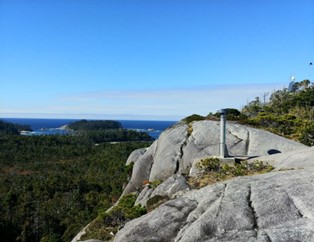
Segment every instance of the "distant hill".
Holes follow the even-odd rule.
[[[1,120],[0,121],[0,135],[19,135],[20,133],[20,131],[24,130],[28,131],[32,131],[32,130],[29,125],[23,125],[15,124]]]
[[[97,120],[93,121],[81,120],[69,124],[68,127],[69,129],[78,130],[83,131],[81,130],[87,131],[98,130],[115,129],[119,129],[123,128],[120,122],[116,121],[108,120]]]

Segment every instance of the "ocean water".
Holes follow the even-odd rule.
[[[3,120],[13,123],[18,124],[23,124],[30,125],[33,131],[31,134],[36,135],[47,135],[60,134],[64,134],[67,132],[59,127],[61,127],[68,124],[72,122],[78,121],[80,119],[51,119],[29,118],[3,118]],[[175,124],[178,121],[155,121],[133,120],[115,120],[122,124],[123,128],[144,132],[147,132],[151,136],[156,139],[158,138],[161,132]]]

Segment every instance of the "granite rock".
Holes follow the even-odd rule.
[[[179,242],[204,241],[314,241],[314,207],[312,203],[314,196],[314,168],[303,170],[272,172],[267,174],[236,178],[225,182],[205,187],[199,190],[193,190],[184,194],[180,197],[170,201],[144,216],[129,222],[118,234],[114,241],[172,241]]]

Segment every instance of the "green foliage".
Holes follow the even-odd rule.
[[[135,141],[151,141],[154,139],[145,132],[138,132],[131,130],[123,129],[121,123],[114,121],[107,120],[93,121],[82,120],[69,124],[68,128],[74,130],[75,130],[75,135],[79,136],[83,139],[89,140],[89,141],[94,143],[109,142],[114,142]]]
[[[163,182],[160,180],[155,180],[148,183],[148,184],[150,188],[155,188],[161,184]]]
[[[115,129],[121,129],[122,127],[121,123],[117,121],[107,120],[93,120],[89,121],[85,120],[81,120],[69,124],[68,127],[70,129],[83,131],[90,131],[95,130],[100,131],[98,130]]]
[[[96,239],[104,240],[108,240],[112,239],[114,233],[116,233],[120,227],[121,227],[128,221],[146,214],[146,209],[140,205],[133,206],[136,200],[137,194],[130,194],[121,198],[118,204],[114,207],[108,212],[104,212],[100,213],[97,219],[92,222],[82,239],[86,240],[91,238]]]
[[[192,114],[194,115],[191,115],[181,120],[187,124],[192,123],[190,122],[204,120],[206,119],[206,117],[196,114]]]
[[[69,241],[88,223],[98,215],[99,211],[108,209],[116,202],[122,191],[122,184],[126,183],[132,167],[125,167],[125,162],[130,153],[136,149],[149,146],[151,143],[141,142],[126,142],[114,144],[104,143],[95,146],[90,140],[77,136],[0,136],[0,230],[2,241]]]
[[[85,131],[77,132],[77,135],[81,137],[94,143],[111,142],[115,142],[134,141],[151,141],[154,139],[145,132],[137,132],[132,130],[120,129],[107,129],[109,130],[89,131]]]
[[[216,171],[220,170],[220,160],[217,158],[212,157],[204,159],[203,159],[199,162],[196,165],[197,168],[201,170],[204,170],[204,172]]]
[[[160,206],[162,204],[170,199],[168,196],[165,196],[157,195],[155,196],[154,196],[148,199],[147,204],[147,211],[149,212]]]
[[[240,120],[247,119],[247,117],[246,115],[241,113],[238,109],[231,108],[227,108],[225,109],[226,115],[226,119],[230,121],[236,121]],[[210,113],[208,116],[209,119],[217,120],[219,119],[221,115],[220,112],[216,112],[215,114]]]
[[[242,114],[248,115],[248,119],[242,119],[241,122],[247,124],[266,129],[272,132],[298,141],[310,146],[314,145],[314,86],[308,79],[303,81],[294,83],[291,91],[285,89],[274,91],[270,96],[269,102],[260,103],[259,98],[245,106],[242,110]]]
[[[241,163],[229,164],[221,164],[218,158],[209,157],[211,158],[201,159],[196,166],[204,172],[196,177],[189,177],[188,181],[189,187],[198,189],[207,185],[212,184],[219,182],[239,176],[258,174],[269,172],[274,168],[268,164],[264,164],[260,161],[256,161],[252,162],[242,161]]]
[[[30,131],[31,131],[31,129],[29,125],[24,125],[14,124],[0,120],[0,135],[19,135],[19,131],[25,130]]]

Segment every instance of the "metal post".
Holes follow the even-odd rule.
[[[225,158],[226,156],[226,119],[225,115],[226,111],[225,109],[221,109],[220,111],[221,115],[220,122],[220,158]]]

